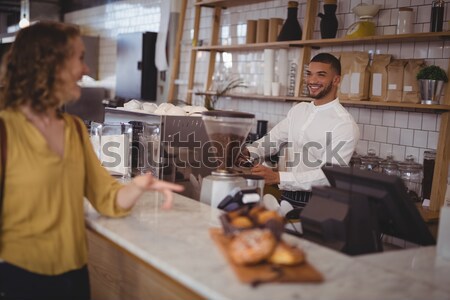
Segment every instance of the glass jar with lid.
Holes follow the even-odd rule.
[[[414,156],[408,155],[404,162],[400,162],[398,166],[400,176],[403,180],[407,189],[407,192],[411,200],[415,202],[420,202],[421,198],[422,178],[422,165],[415,162],[414,160]]]
[[[393,158],[394,157],[390,154],[391,155],[387,155],[386,159],[380,161],[380,172],[384,174],[390,175],[394,175],[398,176],[399,175],[398,164]]]
[[[361,155],[360,155],[356,152],[354,152],[350,160],[349,166],[351,167],[358,168],[358,170],[361,166]]]
[[[379,163],[381,159],[377,156],[375,150],[373,149],[369,149],[367,155],[361,157],[361,164],[360,169],[365,170],[379,172]]]

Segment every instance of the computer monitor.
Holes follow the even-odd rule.
[[[414,203],[407,194],[407,190],[402,179],[396,176],[387,175],[374,172],[347,167],[331,166],[324,166],[322,170],[330,183],[331,187],[317,187],[313,188],[311,200],[301,213],[300,218],[302,222],[304,237],[329,247],[351,255],[379,252],[383,250],[381,238],[384,233],[420,245],[435,245],[435,240]]]

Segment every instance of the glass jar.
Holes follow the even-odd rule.
[[[367,155],[361,157],[361,164],[360,169],[365,170],[373,171],[375,172],[379,172],[379,163],[381,159],[377,156],[375,150],[373,149],[369,149]]]
[[[421,202],[422,173],[422,165],[414,162],[414,156],[408,155],[404,162],[400,162],[398,167],[399,169],[400,176],[403,180],[407,189],[407,192],[411,200],[415,202]]]
[[[355,152],[354,152],[350,160],[349,166],[352,167],[357,168],[361,168],[361,155],[360,155]]]
[[[392,155],[388,155],[385,160],[380,161],[380,172],[384,174],[390,175],[394,175],[399,176],[398,163],[394,160]]]

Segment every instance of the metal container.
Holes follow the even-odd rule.
[[[424,104],[439,104],[442,90],[444,83],[444,81],[437,80],[421,79],[417,81],[419,81],[419,85],[421,98],[421,103]]]

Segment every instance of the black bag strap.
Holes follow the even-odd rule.
[[[3,196],[4,192],[5,174],[6,170],[7,152],[7,142],[6,129],[5,124],[2,118],[0,118],[0,142],[1,150],[0,148],[1,154],[0,152],[1,168],[0,189],[0,216],[2,211],[3,205]],[[1,222],[1,218],[0,218],[0,222]]]

